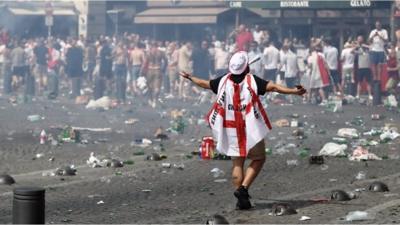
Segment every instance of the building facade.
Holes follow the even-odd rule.
[[[248,8],[258,13],[260,17],[253,20],[252,23],[258,23],[272,31],[272,35],[279,39],[287,37],[294,37],[306,39],[312,36],[316,37],[327,36],[332,37],[335,42],[340,45],[346,41],[345,39],[359,35],[367,35],[374,25],[377,20],[381,21],[384,27],[392,32],[395,28],[395,24],[392,7],[394,1],[358,0],[326,1],[318,0],[282,0],[278,1],[230,1],[230,7],[237,8]]]

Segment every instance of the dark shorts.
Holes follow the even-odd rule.
[[[267,70],[267,68],[264,72],[264,78],[265,80],[269,80],[273,82],[276,82],[277,70],[278,69],[273,69]]]
[[[360,68],[362,69],[358,69],[356,74],[355,79],[356,83],[363,82],[365,80],[369,83],[373,82],[372,81],[372,77],[371,70],[368,68]]]
[[[285,78],[286,84],[287,87],[290,88],[294,88],[296,84],[296,79],[298,78],[294,77],[292,78]]]
[[[385,63],[385,53],[383,52],[370,51],[370,60],[371,64],[372,64],[376,65]]]
[[[340,85],[341,83],[341,77],[338,71],[336,70],[330,70],[330,74],[333,81],[333,84],[336,85]]]
[[[18,76],[24,77],[26,73],[26,66],[15,66],[14,68],[13,66],[12,74]]]
[[[101,64],[99,69],[99,73],[100,77],[107,78],[105,79],[111,80],[113,78],[112,65],[103,65]]]

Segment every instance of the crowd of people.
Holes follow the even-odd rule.
[[[101,36],[96,39],[87,39],[82,36],[75,38],[45,38],[19,39],[11,36],[4,30],[0,29],[0,77],[3,77],[3,94],[18,94],[24,85],[25,94],[45,96],[49,98],[57,98],[59,82],[68,82],[70,90],[69,97],[74,98],[81,95],[83,87],[90,87],[93,91],[93,98],[98,99],[104,96],[114,96],[120,104],[126,104],[136,97],[146,97],[150,106],[154,107],[165,98],[178,98],[184,100],[198,97],[201,91],[179,76],[179,72],[184,71],[205,79],[218,77],[227,73],[229,59],[235,52],[246,51],[250,59],[261,58],[250,66],[251,73],[272,82],[282,83],[291,88],[300,83],[309,90],[309,94],[304,97],[303,101],[325,105],[329,96],[336,96],[342,98],[346,95],[352,95],[357,98],[362,96],[365,85],[368,99],[372,100],[373,92],[380,86],[381,72],[385,63],[390,78],[386,86],[387,90],[397,93],[398,73],[400,66],[400,33],[396,31],[397,43],[390,44],[388,33],[377,20],[375,27],[368,36],[360,36],[348,39],[344,46],[334,46],[330,37],[312,38],[308,41],[295,38],[287,38],[279,41],[271,39],[268,30],[263,30],[257,25],[251,28],[241,25],[227,36],[226,40],[218,40],[215,35],[199,43],[188,41],[158,41],[144,38],[137,34],[126,34],[112,37]]]

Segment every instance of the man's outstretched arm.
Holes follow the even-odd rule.
[[[204,80],[196,77],[191,74],[190,74],[186,72],[182,71],[181,73],[180,71],[180,75],[185,78],[191,81],[198,86],[203,88],[206,89],[211,89],[210,85],[210,81],[208,80]]]
[[[306,93],[306,89],[300,85],[296,86],[296,88],[288,88],[284,86],[277,84],[274,83],[270,81],[271,82],[268,82],[266,89],[267,92],[277,92],[283,94],[287,94],[300,95],[300,96]]]

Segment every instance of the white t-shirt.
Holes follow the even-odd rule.
[[[332,46],[328,46],[326,47],[325,47],[323,52],[328,66],[330,70],[337,70],[338,62],[338,58],[339,54],[337,48]]]
[[[228,68],[229,54],[228,52],[220,48],[216,48],[215,50],[215,54],[214,58],[215,62],[215,69],[218,70],[226,69]]]
[[[373,29],[375,30],[372,30],[369,36],[370,40],[372,37],[372,42],[370,48],[371,51],[384,52],[384,47],[385,41],[380,38],[381,37],[376,36],[375,35],[376,32],[382,37],[386,40],[388,40],[388,34],[386,30],[385,29],[381,29],[379,32],[377,29]]]
[[[307,48],[298,48],[296,53],[298,57],[304,59],[302,60],[306,60],[309,56],[309,49]]]
[[[285,61],[283,61],[283,65],[284,64],[286,69],[285,72],[285,78],[291,78],[296,77],[296,76],[298,72],[298,64],[297,55],[291,51],[288,51],[286,54]]]
[[[287,61],[286,60],[287,54],[288,53],[282,50],[280,50],[280,57],[281,67],[280,71],[283,72],[285,72],[286,68],[286,66],[283,62]]]
[[[345,48],[347,49],[343,49],[341,55],[341,59],[343,62],[343,69],[349,69],[353,68],[354,64],[354,58],[355,58],[353,53],[352,52],[352,48]]]
[[[259,30],[261,31],[256,32],[258,31],[253,31],[253,37],[254,41],[255,41],[259,44],[261,44],[262,37],[263,35],[263,31]]]
[[[263,54],[263,61],[264,67],[266,70],[277,69],[278,64],[279,60],[279,50],[274,46],[270,46],[266,48],[265,47]]]
[[[250,69],[255,75],[262,76],[262,65],[260,60],[250,65]],[[261,52],[258,50],[254,51],[252,51],[248,52],[249,61],[250,60],[255,59],[256,57],[261,55]]]
[[[3,44],[1,45],[0,46],[0,63],[3,63],[4,61],[4,56],[3,52],[4,52],[6,46]]]

